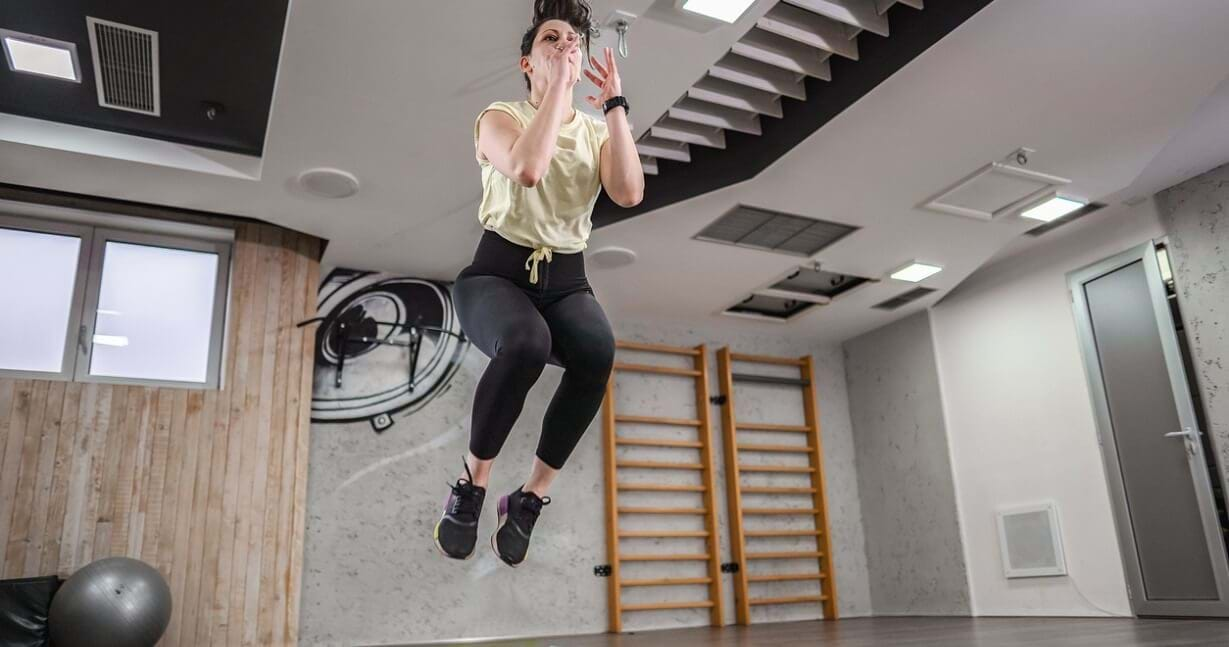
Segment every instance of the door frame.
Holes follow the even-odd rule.
[[[1167,241],[1161,239],[1147,241],[1128,250],[1067,274],[1081,354],[1094,410],[1099,442],[1112,500],[1112,510],[1128,586],[1128,593],[1133,612],[1140,616],[1176,616],[1229,617],[1229,563],[1219,526],[1212,487],[1202,443],[1196,438],[1174,438],[1186,445],[1193,483],[1213,567],[1219,600],[1166,601],[1146,599],[1138,550],[1135,542],[1109,409],[1087,301],[1083,288],[1085,284],[1136,262],[1142,262],[1154,307],[1162,349],[1167,366],[1180,426],[1176,431],[1191,429],[1199,432],[1195,411],[1156,253],[1156,245]]]

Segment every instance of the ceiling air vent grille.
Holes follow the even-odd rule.
[[[935,289],[923,287],[917,287],[903,294],[873,306],[874,308],[884,310],[894,310],[936,291]]]
[[[798,256],[810,257],[856,231],[857,227],[743,205],[738,205],[712,223],[693,238],[699,240],[729,244],[757,249],[780,252]]]
[[[157,32],[94,18],[87,17],[99,104],[105,107],[155,116],[160,116],[160,98]]]

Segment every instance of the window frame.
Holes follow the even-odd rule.
[[[80,243],[62,354],[59,372],[50,372],[0,368],[0,378],[6,378],[26,380],[33,379],[42,379],[58,381],[72,381],[75,368],[75,354],[69,351],[80,344],[80,322],[82,318],[85,293],[85,274],[88,268],[92,246],[93,227],[72,223],[48,221],[0,213],[0,229],[4,229],[34,233],[77,237]]]
[[[231,292],[230,282],[234,248],[234,231],[182,222],[183,233],[176,232],[180,223],[68,209],[56,210],[45,219],[46,207],[31,205],[37,213],[33,218],[7,209],[0,213],[0,228],[79,237],[81,242],[60,372],[30,371],[0,368],[0,379],[28,379],[202,390],[217,390],[221,388]],[[106,242],[113,242],[216,254],[218,258],[206,374],[205,382],[178,381],[92,375],[89,371],[94,346],[92,332],[95,328]],[[150,227],[142,227],[141,223],[148,220]],[[2,200],[0,208],[9,206]],[[113,221],[121,227],[109,226]]]

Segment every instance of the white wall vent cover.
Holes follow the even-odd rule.
[[[994,220],[1050,198],[1057,194],[1057,187],[1069,184],[1071,180],[1000,162],[991,162],[965,177],[924,203],[919,207],[935,212],[984,220]]]
[[[1001,509],[998,514],[998,528],[1004,573],[1007,578],[1016,578],[1067,575],[1056,506],[1052,503]]]
[[[99,103],[104,107],[160,117],[160,98],[158,40],[157,32],[90,17],[86,17]]]

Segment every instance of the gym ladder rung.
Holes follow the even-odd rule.
[[[799,515],[812,516],[817,514],[819,510],[812,508],[743,508],[743,515]]]
[[[801,474],[808,473],[813,473],[816,471],[814,467],[792,466],[751,465],[739,465],[738,470],[742,472],[779,473],[797,473]]]
[[[706,492],[705,486],[699,485],[679,485],[657,484],[621,483],[616,485],[619,490],[630,491],[649,491],[672,492]]]
[[[769,364],[796,366],[802,367],[804,363],[802,359],[777,357],[737,353],[730,353],[730,358],[734,361]]]
[[[712,580],[708,577],[697,577],[695,578],[672,578],[650,579],[638,579],[624,580],[620,581],[620,585],[625,586],[661,586],[684,585],[710,584]]]
[[[698,463],[690,463],[651,461],[624,460],[616,462],[616,467],[620,468],[653,469],[699,470],[705,470],[704,464]]]
[[[753,531],[745,531],[744,536],[748,538],[759,537],[790,537],[819,536],[823,532],[819,530],[811,530],[775,530]]]
[[[821,557],[825,554],[820,551],[784,551],[782,552],[772,552],[748,553],[744,555],[744,559],[787,559],[810,558],[817,558]]]
[[[735,430],[742,431],[769,431],[790,432],[807,433],[811,432],[811,428],[805,425],[790,425],[770,423],[761,423],[735,422],[734,425]]]
[[[615,443],[619,445],[632,446],[665,447],[670,448],[684,448],[703,449],[703,443],[696,441],[653,439],[645,439],[616,437]]]
[[[644,424],[654,424],[693,427],[697,427],[701,426],[701,421],[694,419],[689,419],[668,417],[652,416],[647,416],[624,414],[615,414],[615,423]]]
[[[747,582],[765,582],[788,581],[802,581],[821,580],[825,578],[825,575],[821,573],[793,573],[789,574],[767,575],[748,575]]]
[[[629,372],[636,372],[695,377],[701,376],[700,370],[643,364],[625,363],[614,363],[614,369]]]
[[[619,507],[618,512],[622,514],[686,514],[703,515],[708,513],[704,508],[662,507]]]
[[[771,598],[752,598],[748,600],[749,604],[753,606],[760,605],[786,604],[816,602],[822,602],[826,600],[826,596],[820,595],[805,595],[801,596],[795,596]]]
[[[708,531],[619,531],[619,537],[624,538],[705,538],[709,536]]]
[[[655,352],[696,357],[699,355],[699,350],[695,348],[681,348],[663,345],[618,340],[616,343],[616,348],[621,349],[639,351]]]
[[[633,561],[707,561],[711,556],[707,553],[702,554],[622,554],[618,556],[618,561],[622,562]]]
[[[620,608],[624,611],[670,610],[677,609],[692,609],[711,608],[715,604],[711,601],[685,601],[681,602],[669,602],[638,604],[625,604]]]
[[[814,448],[808,445],[801,445],[755,444],[738,444],[736,448],[740,451],[771,452],[796,453],[810,453]]]
[[[816,488],[792,487],[777,487],[755,486],[743,486],[741,489],[743,493],[758,494],[812,494],[816,492]]]

